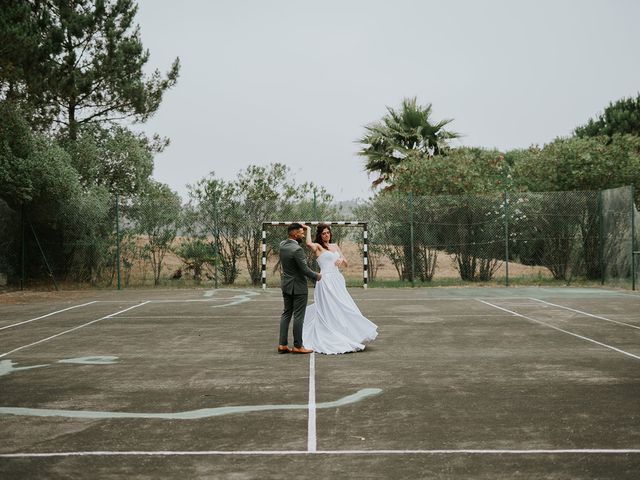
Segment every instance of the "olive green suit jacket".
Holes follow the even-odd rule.
[[[318,274],[308,267],[303,249],[296,240],[288,239],[281,242],[279,254],[282,269],[281,282],[282,293],[292,295],[307,294],[308,290],[306,277],[317,280]]]

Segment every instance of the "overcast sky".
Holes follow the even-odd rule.
[[[140,0],[137,18],[145,48],[151,50],[150,67],[166,71],[175,57],[181,57],[181,77],[144,129],[171,138],[171,145],[156,158],[154,176],[186,197],[186,186],[214,171],[218,177],[230,180],[245,167],[280,162],[290,166],[297,182],[312,181],[327,188],[337,200],[364,199],[373,195],[356,140],[363,135],[365,125],[381,119],[388,107],[399,107],[403,98],[416,96],[420,105],[433,104],[433,120],[453,119],[450,129],[464,136],[454,144],[506,150],[550,142],[556,137],[570,135],[575,127],[600,113],[609,102],[640,93],[640,0],[453,0],[441,1],[397,0]]]

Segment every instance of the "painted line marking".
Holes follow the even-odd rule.
[[[257,301],[252,298],[263,294],[259,291],[228,289],[218,289],[216,290],[208,290],[203,293],[203,298],[181,299],[173,299],[169,298],[161,299],[151,299],[146,302],[151,303],[159,304],[164,303],[204,303],[229,302],[222,305],[214,305],[214,307],[223,307],[236,305],[251,301]],[[234,294],[233,296],[223,297],[217,296],[217,292],[230,292]],[[100,300],[99,303],[122,303],[122,301],[106,300]],[[264,300],[256,300],[260,302]],[[280,303],[282,300],[280,297]]]
[[[71,358],[58,360],[57,363],[68,364],[95,365],[109,365],[118,363],[119,357],[111,355],[101,355],[99,356],[88,356]]]
[[[478,297],[421,297],[417,296],[407,297],[380,297],[372,298],[364,293],[361,295],[357,292],[351,292],[354,299],[359,300],[389,302],[387,301],[409,302],[438,301],[468,301],[470,302],[478,299]],[[275,297],[273,298],[265,298],[252,300],[252,303],[282,303],[282,297]],[[495,300],[530,299],[528,297],[486,297],[486,299]],[[189,302],[198,301],[203,302],[211,300],[176,300],[172,302]],[[164,302],[159,300],[158,299],[157,303]],[[310,291],[314,290],[311,287]]]
[[[282,404],[278,405],[254,405],[223,407],[206,408],[188,411],[168,413],[111,412],[105,411],[69,410],[14,407],[0,407],[0,415],[82,418],[95,419],[134,418],[181,420],[189,420],[215,417],[232,414],[281,410],[311,410],[310,404]],[[382,390],[378,388],[367,388],[350,395],[345,396],[337,400],[315,404],[315,393],[313,403],[313,448],[315,451],[315,409],[335,408],[359,402],[373,396],[380,394]]]
[[[564,309],[580,314],[591,317],[618,324],[630,327],[636,329],[640,330],[640,326],[630,324],[623,322],[618,321],[601,316],[574,309],[569,307],[564,306],[555,304],[538,299],[532,297],[531,299],[544,304]]]
[[[4,357],[10,354],[47,341],[87,326],[97,322],[117,316],[117,315],[149,303],[148,301],[147,301],[119,311],[97,319],[59,333],[32,343],[27,345],[22,346],[5,353],[0,354],[0,358]]]
[[[120,319],[141,320],[151,320],[155,319],[162,320],[178,320],[201,319],[222,319],[229,320],[238,319],[255,318],[259,316],[258,314],[250,315],[226,315],[155,315],[133,316],[119,316]],[[507,314],[502,315],[486,314],[462,314],[424,315],[424,318],[452,318],[469,317],[476,318],[489,317],[493,318],[502,317],[511,317]],[[411,316],[411,313],[406,313],[402,315],[385,315],[367,314],[363,312],[367,318],[398,318],[403,319]],[[252,326],[256,326],[254,323]]]
[[[9,453],[0,454],[0,458],[68,457],[75,456],[267,456],[312,455],[557,455],[561,454],[598,455],[617,455],[640,454],[640,449],[634,448],[627,449],[432,449],[396,450],[317,450],[312,453],[306,450],[285,450],[225,451],[216,450],[206,451],[89,451]]]
[[[640,298],[637,293],[628,293],[624,292],[614,291],[599,289],[594,289],[584,288],[582,289],[578,288],[574,293],[582,294],[587,292],[591,297],[592,293],[603,296],[627,296],[631,297]],[[555,295],[563,295],[560,293],[556,290],[552,288],[544,287],[537,287],[541,291],[548,292]]]
[[[170,319],[168,320],[195,319],[224,319],[231,320],[239,318],[257,318],[260,314],[250,315],[231,315],[226,315],[159,315],[152,315],[130,316],[120,316],[119,319],[142,320],[157,319],[161,320]]]
[[[511,315],[503,314],[505,315],[485,314],[444,314],[432,313],[434,314],[425,315],[421,318],[439,318],[452,318],[454,319],[462,317],[480,318],[487,317],[495,318],[500,317],[510,317]],[[415,312],[410,312],[400,315],[384,315],[368,314],[364,316],[371,318],[398,318],[410,320],[411,319],[407,317],[415,317]]]
[[[118,356],[92,356],[90,357],[81,357],[58,360],[57,363],[68,364],[97,365],[117,364]],[[52,364],[43,364],[20,367],[16,367],[14,362],[11,360],[0,360],[0,377],[10,374],[14,372],[50,366]]]
[[[0,377],[7,375],[13,372],[28,370],[32,369],[45,367],[51,364],[45,364],[33,365],[22,367],[15,367],[13,360],[0,360]]]
[[[309,376],[309,393],[308,416],[308,432],[307,451],[311,453],[316,452],[317,439],[316,434],[316,406],[315,383],[315,353],[310,353]]]
[[[548,327],[553,329],[567,334],[581,339],[615,351],[636,359],[640,360],[640,356],[638,356],[620,349],[604,343],[595,340],[560,328],[552,325],[543,321],[535,319],[501,307],[490,303],[483,300],[477,300],[480,302],[498,309],[504,311],[508,312],[514,315],[528,320]]]
[[[74,309],[97,303],[97,301],[92,301],[87,303],[79,305],[72,306],[61,310],[56,311],[34,318],[17,323],[1,327],[0,326],[0,330],[2,330],[14,327],[28,323],[38,320],[60,313]]]

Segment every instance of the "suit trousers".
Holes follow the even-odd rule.
[[[280,332],[279,345],[288,345],[288,333],[290,322],[293,316],[294,320],[293,325],[293,333],[294,347],[302,347],[302,333],[307,302],[308,297],[308,293],[300,294],[288,294],[283,292],[284,308],[280,322]]]

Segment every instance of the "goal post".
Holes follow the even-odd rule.
[[[363,271],[363,288],[368,288],[368,229],[367,222],[357,221],[265,221],[262,225],[262,289],[266,289],[267,255],[267,227],[272,226],[287,226],[293,223],[301,223],[314,226],[321,225],[351,227],[362,227],[363,253]]]

